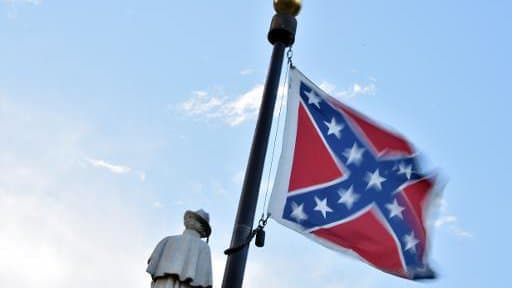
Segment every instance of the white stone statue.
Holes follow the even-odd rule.
[[[152,279],[151,288],[178,288],[201,287],[212,287],[212,276],[211,253],[207,243],[200,238],[208,238],[211,233],[211,228],[209,224],[209,214],[201,209],[197,211],[186,211],[184,215],[184,220],[185,230],[182,235],[169,236],[161,240],[154,250],[148,261],[148,266],[146,271],[151,275]]]

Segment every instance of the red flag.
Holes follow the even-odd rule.
[[[435,185],[435,177],[421,174],[413,147],[401,136],[382,127],[365,116],[341,103],[321,90],[296,69],[292,68],[290,72],[286,121],[281,158],[269,207],[272,218],[284,225],[331,249],[349,253],[385,272],[412,279],[433,278],[434,274],[427,263],[428,239],[425,224],[426,213]]]

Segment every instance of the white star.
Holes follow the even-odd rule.
[[[308,219],[308,217],[303,210],[303,208],[304,204],[298,205],[297,203],[293,202],[292,203],[292,210],[291,217],[295,219],[296,219],[296,221],[300,223],[302,221]]]
[[[345,149],[343,155],[348,158],[346,165],[353,163],[357,164],[358,165],[361,163],[363,154],[365,149],[364,148],[360,148],[357,146],[357,142],[354,142],[353,146],[349,149]]]
[[[382,190],[382,182],[386,181],[386,178],[380,176],[379,171],[379,169],[376,169],[375,172],[371,173],[367,172],[366,179],[366,180],[368,183],[366,190],[372,187],[376,188],[378,190]]]
[[[336,123],[336,121],[334,117],[331,120],[331,122],[328,122],[324,121],[325,125],[329,126],[328,127],[328,135],[334,134],[338,139],[341,137],[341,130],[343,129],[344,125],[340,123],[341,124]]]
[[[342,203],[350,210],[355,202],[359,199],[360,195],[357,194],[353,192],[353,186],[350,186],[348,190],[342,189],[339,191],[338,192],[338,193],[340,196],[338,203]]]
[[[397,216],[401,219],[403,219],[402,211],[406,209],[397,203],[396,197],[393,202],[394,203],[387,204],[385,205],[387,209],[388,209],[390,213],[389,218],[391,218]]]
[[[415,238],[414,232],[412,231],[411,233],[404,236],[403,239],[403,240],[405,244],[405,251],[410,250],[411,250],[412,253],[416,253],[416,245],[420,242],[419,240]]]
[[[321,108],[320,107],[319,103],[321,102],[321,98],[315,95],[315,92],[313,90],[308,93],[309,92],[305,92],[305,93],[308,98],[308,104],[313,104],[319,108]]]
[[[406,166],[404,163],[400,163],[398,168],[399,168],[398,174],[406,174],[404,175],[408,178],[406,179],[410,179],[412,172],[412,165],[410,165]]]
[[[320,200],[315,196],[316,207],[313,209],[321,212],[324,218],[326,218],[327,211],[328,212],[333,212],[333,210],[329,207],[327,205],[327,198]]]

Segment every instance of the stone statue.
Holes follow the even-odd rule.
[[[186,229],[181,235],[169,236],[161,240],[155,248],[148,261],[148,266],[146,271],[151,275],[152,279],[151,288],[178,288],[201,287],[212,287],[212,270],[210,249],[207,243],[200,238],[209,238],[211,232],[211,228],[209,224],[209,214],[202,209],[197,211],[186,211],[184,215],[184,225]]]

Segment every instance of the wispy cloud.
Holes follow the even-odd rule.
[[[123,174],[128,173],[132,170],[130,167],[119,165],[112,164],[107,162],[103,160],[93,159],[87,159],[88,162],[93,166],[99,168],[104,168],[115,174]]]
[[[441,198],[435,200],[436,202],[435,204],[439,207],[440,213],[438,217],[434,222],[434,227],[440,229],[444,227],[448,229],[449,232],[458,237],[463,238],[469,238],[473,237],[473,234],[463,229],[459,223],[458,217],[449,213],[448,208],[448,204],[446,200]]]
[[[472,238],[473,236],[473,234],[465,230],[458,226],[454,225],[453,225],[451,226],[450,227],[450,231],[455,235],[462,238]]]
[[[224,106],[225,99],[214,96],[209,95],[206,91],[199,90],[192,92],[192,97],[186,101],[182,103],[180,108],[188,114],[191,115],[206,115],[210,117],[215,117],[216,113],[223,104]]]
[[[18,16],[18,8],[23,8],[20,6],[39,6],[42,2],[42,0],[2,0],[0,3],[0,7],[2,3],[5,4],[7,12],[7,18],[15,21]]]
[[[189,116],[195,117],[199,119],[217,119],[233,127],[255,119],[257,117],[262,99],[264,87],[264,84],[257,84],[249,90],[235,98],[220,97],[208,92],[201,90],[192,92],[192,96],[184,102],[178,105],[178,110]],[[285,87],[281,84],[278,89],[278,93],[275,106],[274,117],[277,117],[280,107],[285,99]]]
[[[146,175],[144,171],[137,170],[133,170],[133,169],[127,166],[114,164],[108,162],[104,160],[99,159],[87,158],[86,161],[92,166],[96,168],[105,169],[115,174],[125,174],[132,173],[138,177],[140,181],[144,182],[146,179]]]
[[[239,72],[241,76],[242,74],[243,76],[252,74],[254,71],[255,70],[248,68],[244,68],[246,69],[243,69]]]
[[[144,182],[146,179],[146,173],[142,171],[136,171],[135,173],[137,174],[140,180],[140,181]]]
[[[248,120],[253,118],[257,115],[259,108],[263,92],[263,85],[257,85],[247,92],[243,94],[239,97],[233,101],[226,104],[224,113],[227,117],[228,123],[233,126],[238,125]]]
[[[457,217],[456,217],[452,215],[443,215],[445,216],[441,216],[434,222],[434,226],[437,228],[439,228],[443,226],[443,225],[452,224],[457,222]]]
[[[41,111],[41,107],[17,104],[8,99],[0,104],[0,129],[2,136],[12,141],[0,141],[0,199],[0,219],[9,219],[0,223],[0,280],[1,287],[20,287],[60,288],[73,281],[75,288],[82,288],[94,286],[123,287],[133,286],[142,287],[150,281],[144,273],[145,260],[155,239],[149,239],[147,230],[140,220],[145,216],[136,209],[131,209],[130,200],[123,197],[125,190],[113,189],[109,182],[87,173],[78,163],[84,162],[81,135],[87,134],[87,128],[69,116],[52,111]],[[116,280],[102,272],[111,269],[113,274],[126,276]],[[119,263],[111,268],[105,259],[106,254],[112,262]],[[137,202],[144,201],[141,194]],[[87,266],[82,262],[87,258]]]
[[[368,83],[354,83],[349,87],[344,89],[338,90],[335,85],[326,81],[322,81],[319,87],[327,93],[334,97],[341,99],[347,99],[360,96],[375,95],[377,89],[375,82],[375,78],[370,78]]]
[[[4,0],[5,3],[9,5],[20,4],[25,4],[32,5],[36,6],[41,4],[42,2],[42,0]]]
[[[220,97],[213,95],[205,91],[193,91],[191,97],[180,105],[179,108],[189,116],[197,116],[201,118],[215,119],[219,119],[231,126],[236,126],[256,117],[260,104],[263,91],[263,85],[260,84],[253,87],[253,88],[234,99],[228,99],[224,97]]]
[[[233,183],[237,185],[241,185],[243,183],[245,172],[245,168],[243,169],[241,169],[233,175],[232,179]]]

